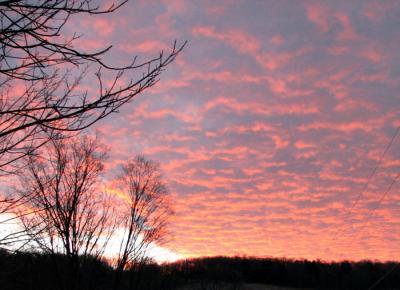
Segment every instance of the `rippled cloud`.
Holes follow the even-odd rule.
[[[386,192],[399,170],[399,153],[400,137],[396,138],[381,162],[381,156],[399,125],[400,35],[398,24],[400,5],[396,1],[314,2],[264,1],[251,3],[242,1],[195,2],[179,1],[140,1],[126,5],[122,11],[102,21],[87,22],[87,46],[94,47],[108,42],[117,44],[110,59],[118,62],[138,54],[144,57],[156,56],[162,50],[168,50],[175,39],[179,41],[188,40],[188,45],[179,57],[162,75],[158,84],[115,115],[96,126],[111,150],[110,172],[131,155],[142,153],[160,163],[172,194],[176,214],[171,225],[174,237],[167,246],[182,256],[221,255],[256,255],[334,260],[347,259],[394,259],[398,257],[400,236],[399,183]],[[380,166],[373,177],[368,178],[380,161]]]

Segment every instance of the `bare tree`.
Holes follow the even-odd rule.
[[[83,137],[71,139],[54,140],[43,148],[38,156],[29,156],[28,164],[24,170],[24,174],[21,178],[21,187],[18,194],[25,199],[25,205],[31,212],[21,218],[26,233],[41,250],[53,254],[60,253],[65,254],[68,262],[69,275],[67,275],[68,289],[74,289],[77,285],[80,263],[90,256],[99,257],[103,252],[113,230],[113,224],[110,220],[111,205],[106,194],[98,191],[98,179],[103,169],[103,162],[106,157],[105,151],[95,138]]]
[[[127,194],[127,201],[122,224],[123,233],[118,256],[116,271],[115,289],[119,288],[120,281],[124,270],[132,268],[139,265],[146,259],[147,251],[152,244],[161,243],[165,236],[167,223],[173,212],[170,205],[168,191],[166,186],[162,179],[159,167],[154,161],[147,160],[142,156],[138,156],[129,160],[122,168],[123,171],[119,180],[122,191]]]
[[[68,132],[79,131],[115,112],[123,105],[131,101],[134,97],[155,84],[165,67],[172,62],[185,45],[179,46],[174,45],[167,55],[162,52],[154,58],[140,62],[134,56],[131,63],[121,66],[106,63],[103,58],[112,46],[90,52],[75,48],[74,44],[81,36],[76,34],[70,35],[65,33],[63,28],[73,15],[87,14],[92,15],[112,13],[128,1],[124,0],[103,8],[91,0],[2,0],[0,4],[0,175],[15,171],[16,161],[33,152],[60,132]],[[97,83],[97,90],[84,91],[78,86],[89,77],[90,68],[95,68],[94,79]]]
[[[170,52],[165,54],[161,51],[159,55],[153,58],[139,62],[137,57],[132,57],[132,62],[119,66],[107,63],[103,60],[112,47],[108,46],[96,51],[86,51],[75,47],[82,35],[66,33],[65,26],[74,15],[98,15],[112,13],[128,2],[124,0],[105,6],[99,6],[100,1],[90,0],[2,0],[0,4],[0,176],[14,173],[25,165],[26,156],[34,154],[36,150],[61,134],[66,135],[70,132],[78,132],[112,113],[117,112],[120,107],[134,99],[139,94],[156,83],[166,66],[171,63],[183,48],[174,44]],[[12,196],[6,197],[0,195],[0,214],[12,212],[21,205],[21,199]],[[15,231],[1,240],[3,244],[14,243],[19,237]],[[82,90],[84,83],[90,83],[93,90]]]

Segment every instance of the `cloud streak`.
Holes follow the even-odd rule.
[[[400,79],[398,50],[400,39],[396,25],[400,7],[398,3],[369,1],[316,3],[308,2],[259,2],[253,4],[225,1],[217,5],[211,2],[193,3],[164,1],[131,3],[106,23],[92,23],[90,41],[99,41],[109,37],[111,42],[120,43],[116,50],[115,59],[130,57],[135,53],[150,56],[165,48],[175,39],[187,39],[190,43],[178,60],[163,75],[159,84],[116,115],[96,126],[110,146],[113,161],[109,166],[110,172],[130,155],[143,153],[161,163],[173,197],[176,214],[171,226],[175,238],[167,245],[181,256],[222,255],[256,255],[333,260],[348,259],[372,259],[389,260],[398,258],[400,233],[399,186],[397,182],[380,205],[379,200],[394,174],[399,170],[399,138],[395,139],[382,164],[349,217],[345,214],[352,207],[385,147],[396,130],[400,105],[398,95]],[[379,205],[372,215],[372,208]]]

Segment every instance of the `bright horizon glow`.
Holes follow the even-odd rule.
[[[151,244],[147,252],[147,257],[153,258],[158,263],[170,262],[174,262],[183,258],[181,255],[175,253],[169,249],[157,245]],[[8,233],[15,232],[19,227],[15,224],[15,220],[8,223],[4,223],[5,220],[13,217],[15,215],[7,214],[0,214],[0,237],[4,237]],[[119,241],[120,235],[118,235],[118,229],[116,236],[108,245],[104,254],[104,258],[111,260],[115,259],[118,253]],[[18,243],[11,248],[17,248],[22,245]]]
[[[158,263],[169,262],[173,262],[183,258],[182,256],[169,249],[165,247],[156,245],[152,242],[148,247],[146,253],[146,257],[152,258]],[[108,243],[104,255],[107,259],[112,260],[117,257],[123,234],[123,229],[117,229],[113,232],[113,236]]]
[[[382,159],[382,155],[400,125],[400,58],[399,1],[356,0],[352,1],[218,1],[128,1],[122,9],[104,17],[72,17],[66,28],[84,35],[78,46],[95,51],[111,43],[114,47],[104,61],[117,64],[125,63],[137,55],[143,60],[157,56],[161,50],[167,51],[175,40],[182,43],[188,39],[188,44],[176,60],[161,74],[159,83],[114,114],[91,127],[89,133],[99,132],[99,137],[109,148],[110,158],[105,168],[111,177],[127,159],[137,154],[160,163],[171,193],[173,207],[176,214],[170,222],[171,240],[163,246],[180,257],[227,255],[320,259],[326,261],[355,260],[400,260],[400,179],[390,185],[400,170],[400,136],[396,136]],[[88,79],[84,84],[90,94],[96,92]]]

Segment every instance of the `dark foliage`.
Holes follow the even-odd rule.
[[[318,289],[367,289],[386,273],[391,270],[396,263],[381,263],[368,261],[327,263],[318,261],[294,260],[265,258],[242,258],[215,257],[179,261],[174,263],[160,265],[152,262],[124,271],[120,290],[137,289],[151,290],[164,289],[230,289],[235,290],[244,289],[243,285],[247,283],[255,283],[297,288]],[[36,253],[11,253],[4,251],[0,251],[0,284],[2,290],[36,289],[45,290],[67,289],[67,282],[62,274],[67,266],[67,258],[62,255],[48,255]],[[112,289],[115,270],[104,261],[95,258],[81,259],[80,268],[80,289],[95,290]],[[400,266],[377,285],[374,289],[400,289]],[[194,288],[184,288],[190,284]]]
[[[67,277],[64,273],[66,273],[68,268],[68,260],[66,256],[55,254],[23,253],[11,254],[3,250],[0,254],[0,284],[2,290],[33,290],[68,289],[69,281],[66,281]],[[106,262],[93,258],[81,259],[80,276],[80,289],[110,289],[109,281],[112,281],[113,270]]]
[[[65,255],[57,254],[27,253],[11,253],[4,250],[0,250],[0,290],[70,290],[70,284],[68,278],[65,274],[69,269],[68,259]],[[180,284],[174,278],[168,275],[164,268],[154,263],[149,262],[140,266],[139,268],[133,268],[123,273],[121,290],[142,289],[154,290],[159,289],[176,289],[175,286]],[[79,262],[79,278],[78,289],[83,290],[105,290],[113,289],[113,284],[115,275],[115,271],[107,262],[95,257],[80,257]]]
[[[346,261],[333,263],[329,263],[318,261],[296,260],[264,258],[247,258],[237,257],[233,258],[223,257],[213,257],[181,261],[165,266],[169,269],[171,276],[178,277],[182,280],[189,282],[197,281],[201,283],[209,282],[209,284],[222,283],[230,283],[234,285],[240,285],[244,283],[256,283],[298,288],[321,289],[367,289],[397,265],[393,262],[383,263],[367,261],[355,262],[350,262]],[[400,289],[400,264],[395,270],[377,285],[374,289]]]

